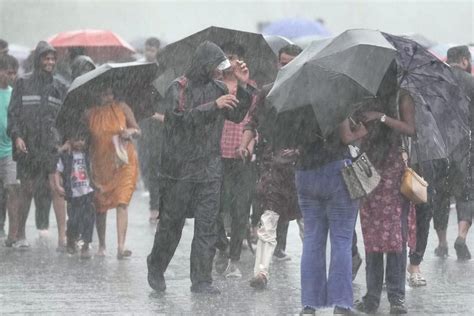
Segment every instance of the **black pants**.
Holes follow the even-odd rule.
[[[82,240],[87,243],[91,243],[93,233],[95,218],[96,211],[93,200],[94,195],[95,194],[91,193],[80,197],[70,198],[67,204],[67,213],[68,217],[67,224],[67,238],[73,241],[77,240],[81,236]]]
[[[287,235],[288,235],[289,223],[288,221],[283,221],[283,222],[279,220],[278,222],[276,235],[277,233],[276,241],[277,239],[277,244],[275,249],[275,253],[277,251],[286,251]]]
[[[246,235],[249,220],[250,210],[255,188],[256,181],[254,170],[254,166],[250,164],[244,164],[241,160],[235,159],[223,159],[223,168],[224,172],[221,196],[221,201],[218,222],[218,240],[216,247],[223,252],[229,249],[229,256],[232,261],[239,261],[242,248],[242,243]],[[226,236],[226,232],[224,222],[224,216],[230,213],[231,223],[230,243]]]
[[[3,184],[0,180],[0,230],[4,230],[5,228],[6,216],[7,210],[6,206],[7,198],[7,192],[5,188],[4,189]]]
[[[216,249],[217,233],[216,227],[219,209],[221,181],[198,183],[160,179],[160,219],[153,246],[150,256],[150,265],[160,273],[165,273],[179,243],[186,217],[190,213],[194,214],[194,235],[192,243],[190,259],[191,266],[190,273],[192,285],[202,282],[212,282],[212,264]]]
[[[407,254],[406,242],[404,242],[402,252],[400,253],[391,252],[386,254],[385,280],[387,287],[387,294],[389,302],[393,305],[405,301],[405,284],[406,276]],[[384,278],[384,253],[366,253],[366,273],[367,293],[363,299],[369,308],[378,308],[380,301]],[[403,207],[401,219],[403,239],[406,240],[408,232],[408,215],[409,207],[408,203]]]
[[[428,203],[422,204],[416,206],[416,226],[417,224],[416,248],[414,252],[410,254],[410,264],[414,265],[418,265],[422,262],[427,245],[430,227],[431,218],[433,218],[434,226],[435,230],[446,230],[448,225],[450,204],[451,191],[448,182],[448,177],[449,173],[448,162],[444,159],[440,159],[422,163],[422,168],[416,168],[429,183],[428,190]]]
[[[49,182],[47,177],[42,176],[37,179],[34,185],[34,191],[33,198],[35,205],[35,218],[36,228],[39,230],[47,230],[49,227],[49,219],[52,200]]]

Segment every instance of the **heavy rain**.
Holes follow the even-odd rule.
[[[474,297],[471,225],[474,213],[473,129],[474,125],[474,2],[470,0],[382,0],[246,1],[190,0],[0,0],[0,314],[76,315],[316,315],[345,314],[474,315]]]

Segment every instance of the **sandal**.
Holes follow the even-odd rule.
[[[420,287],[428,285],[426,280],[422,275],[421,273],[415,272],[416,273],[411,273],[407,279],[409,287]]]
[[[121,260],[124,259],[125,259],[131,256],[132,255],[132,251],[128,250],[123,250],[125,251],[119,252],[117,254],[117,259]]]

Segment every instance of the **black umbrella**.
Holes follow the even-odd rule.
[[[458,161],[464,157],[469,145],[469,101],[456,82],[451,67],[437,58],[420,44],[407,38],[383,33],[384,37],[397,49],[396,60],[399,70],[399,86],[409,91],[415,102],[415,120],[417,133],[416,150],[413,151],[419,161],[424,161],[442,158],[451,158]]]
[[[158,57],[158,62],[160,66],[160,75],[155,84],[155,86],[163,97],[166,90],[171,82],[176,78],[184,74],[198,45],[205,41],[210,41],[220,46],[229,42],[233,42],[245,48],[245,60],[250,71],[251,78],[261,85],[273,81],[277,72],[277,60],[276,56],[261,34],[240,31],[212,26],[166,46]]]
[[[154,113],[153,105],[142,101],[151,99],[146,96],[153,92],[151,83],[156,78],[158,67],[156,63],[129,62],[130,63],[110,63],[104,64],[94,70],[76,78],[72,83],[57,118],[57,126],[62,134],[67,130],[77,128],[79,122],[83,112],[95,102],[95,94],[106,87],[112,87],[114,91],[115,97],[126,102],[132,109],[137,120],[150,116]]]
[[[357,109],[366,100],[375,98],[386,73],[395,56],[396,51],[380,32],[371,30],[349,30],[332,39],[327,39],[314,42],[291,62],[280,70],[274,85],[267,99],[275,109],[278,119],[289,122],[300,130],[301,123],[297,120],[302,118],[316,123],[319,129],[320,136],[324,137],[331,133],[337,126],[341,122]],[[284,125],[283,130],[295,137],[300,137],[296,132]],[[312,114],[308,110],[308,106],[313,109]],[[308,122],[302,125],[311,126]],[[308,112],[311,118],[307,117]]]

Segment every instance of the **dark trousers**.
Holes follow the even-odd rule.
[[[355,230],[354,230],[352,242],[351,253],[352,251],[352,257],[356,256],[358,254],[357,239],[357,235]]]
[[[215,246],[217,239],[216,225],[219,211],[221,181],[198,183],[160,179],[160,218],[151,253],[149,257],[151,267],[160,273],[165,273],[179,243],[186,217],[191,212],[194,216],[194,235],[192,243],[190,260],[191,264],[190,274],[192,285],[204,282],[212,282],[212,264],[215,253]]]
[[[35,184],[34,193],[33,197],[35,205],[35,220],[36,226],[38,230],[47,230],[49,227],[49,219],[52,200],[49,182],[47,177],[42,176],[37,179]]]
[[[277,229],[277,235],[276,240],[277,238],[277,243],[275,251],[283,251],[283,253],[286,249],[287,238],[289,226],[289,222],[287,221],[283,221],[283,222],[279,220],[278,222]]]
[[[150,194],[149,205],[150,210],[159,210],[159,198],[160,196],[158,170],[158,158],[150,163],[152,164],[149,168],[150,175],[149,173],[148,178],[148,189]]]
[[[407,257],[407,253],[406,242],[404,242],[402,252],[398,253],[392,252],[386,254],[385,279],[387,287],[387,293],[388,299],[391,304],[397,304],[405,301],[405,288]],[[366,253],[366,275],[367,293],[363,299],[369,308],[378,308],[380,301],[384,278],[384,253]],[[409,206],[407,201],[403,208],[401,220],[402,222],[402,233],[406,241],[408,229],[408,216]]]
[[[5,188],[4,189],[3,184],[4,183],[0,182],[0,230],[4,230],[5,226],[6,218],[6,213],[7,209],[6,208],[7,196],[7,192]]]
[[[416,248],[414,252],[410,254],[410,264],[414,265],[418,265],[422,262],[427,245],[430,227],[431,218],[433,218],[434,226],[436,230],[446,230],[449,218],[450,200],[451,193],[448,183],[448,162],[444,159],[422,162],[422,168],[416,168],[421,172],[423,176],[429,184],[428,189],[428,203],[422,204],[416,206],[416,223],[417,227]]]
[[[242,248],[242,243],[246,235],[249,221],[250,209],[256,182],[253,165],[244,163],[240,160],[236,159],[223,159],[223,170],[224,168],[220,208],[218,222],[218,240],[216,247],[223,252],[229,249],[229,256],[232,261],[239,261]],[[224,222],[225,214],[230,214],[231,222],[230,243],[227,238]]]
[[[87,243],[91,243],[92,241],[96,210],[94,204],[94,193],[90,193],[80,197],[70,198],[67,203],[67,213],[68,217],[67,224],[67,238],[73,241],[77,240],[81,236],[82,240]]]

